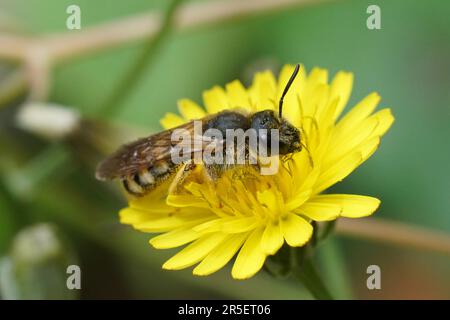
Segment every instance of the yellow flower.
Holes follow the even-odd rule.
[[[252,176],[242,175],[237,179],[233,172],[227,172],[214,184],[202,178],[201,165],[186,184],[183,194],[168,194],[168,183],[142,198],[130,199],[129,206],[120,212],[121,222],[132,226],[141,232],[160,233],[149,241],[152,246],[159,249],[173,248],[187,245],[163,265],[163,269],[176,270],[196,265],[192,272],[196,275],[208,275],[222,268],[237,254],[232,270],[232,278],[245,279],[251,277],[261,269],[267,256],[275,254],[285,242],[291,247],[301,247],[312,237],[313,229],[310,222],[335,220],[339,217],[356,218],[371,215],[378,207],[381,201],[369,196],[345,194],[321,194],[329,187],[342,180],[372,155],[380,143],[380,139],[395,120],[388,108],[373,113],[381,97],[376,93],[371,93],[345,114],[341,115],[351,93],[353,78],[351,73],[339,72],[329,84],[327,70],[315,68],[307,75],[302,66],[299,74],[285,98],[283,116],[302,130],[302,139],[309,152],[305,149],[284,161],[277,174],[269,176]],[[294,67],[287,64],[282,70],[277,80],[270,71],[257,73],[251,86],[247,89],[238,81],[229,82],[224,89],[217,86],[203,93],[203,99],[206,110],[189,100],[181,100],[178,104],[181,116],[169,113],[160,121],[166,129],[227,109],[245,108],[253,112],[266,109],[276,109],[278,100]]]

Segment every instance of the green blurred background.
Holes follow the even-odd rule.
[[[159,120],[167,111],[176,111],[176,100],[185,97],[201,102],[202,91],[216,84],[222,85],[236,78],[248,84],[251,72],[264,66],[276,69],[285,63],[302,62],[309,71],[314,65],[330,69],[330,77],[339,70],[353,71],[356,76],[350,106],[374,90],[382,94],[381,106],[392,107],[396,121],[376,154],[333,191],[374,195],[383,201],[375,216],[414,224],[450,233],[450,3],[436,0],[336,1],[308,5],[168,34],[163,38],[136,85],[119,104],[115,113],[102,113],[101,106],[110,96],[142,51],[143,41],[134,41],[121,46],[59,63],[51,72],[51,88],[48,101],[76,109],[87,119],[89,128],[115,146],[135,135],[148,134],[159,130]],[[95,163],[101,156],[87,141],[50,142],[15,126],[14,119],[26,96],[26,92],[0,106],[0,256],[11,256],[15,235],[24,228],[42,222],[52,223],[59,230],[82,269],[82,287],[79,298],[186,298],[307,299],[311,296],[299,285],[287,280],[273,279],[262,272],[250,280],[242,282],[231,280],[228,267],[207,278],[194,278],[189,270],[170,272],[161,270],[161,265],[175,250],[158,251],[148,246],[148,236],[118,223],[117,211],[127,203],[115,187],[94,180]],[[450,257],[438,254],[360,240],[333,236],[318,249],[317,259],[326,283],[337,298],[379,299],[402,298],[450,298]],[[73,3],[81,7],[82,29],[152,10],[166,10],[168,1],[135,0],[123,1],[101,0],[0,0],[0,33],[37,35],[55,32],[77,32],[66,30],[66,8]],[[366,267],[372,264],[380,265],[382,272],[382,290],[369,291],[366,287]],[[372,3],[381,7],[382,30],[367,30],[367,8]],[[19,65],[0,60],[0,85]],[[48,274],[33,281],[47,281]]]

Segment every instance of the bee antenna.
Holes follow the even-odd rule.
[[[301,65],[297,64],[293,72],[286,85],[279,101],[279,116],[281,119],[282,115],[282,110],[284,99],[284,98],[292,84],[296,77],[299,71],[300,66]]]

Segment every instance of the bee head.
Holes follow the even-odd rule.
[[[279,153],[282,155],[302,151],[301,136],[300,131],[294,126],[287,121],[283,119],[281,122],[279,144]]]
[[[279,141],[278,146],[280,155],[284,155],[295,152],[301,151],[302,147],[300,131],[286,120],[282,118],[282,114],[284,98],[299,72],[300,66],[297,64],[283,91],[279,101],[279,105],[278,116],[271,110],[266,110],[255,113],[251,120],[251,127],[258,132],[258,140],[264,145],[265,145],[269,152],[268,154],[274,154],[271,148],[271,130],[278,130]],[[260,129],[266,129],[261,132]]]
[[[278,117],[273,110],[264,110],[254,114],[251,119],[251,128],[256,130],[259,142],[267,148],[268,154],[274,154],[273,150],[271,150],[272,143],[271,139],[272,135],[272,130],[278,130],[278,144],[279,154],[283,155],[296,152],[301,151],[301,135],[299,130],[287,121]]]

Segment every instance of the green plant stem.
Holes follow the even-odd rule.
[[[310,292],[315,299],[322,300],[333,300],[332,296],[329,292],[316,270],[311,259],[305,259],[301,265],[294,267],[292,271],[292,275],[302,283]]]
[[[28,197],[37,190],[38,190],[41,183],[49,179],[57,179],[67,171],[68,165],[70,158],[70,151],[64,144],[56,143],[49,146],[23,166],[14,171],[10,172],[6,176],[9,180],[12,192],[18,197],[23,199]]]
[[[110,115],[115,114],[118,110],[118,108],[131,91],[155,56],[165,37],[170,33],[174,15],[178,6],[183,0],[172,0],[165,12],[160,30],[156,35],[149,38],[144,48],[142,53],[120,81],[117,87],[113,89],[111,96],[106,101],[99,111],[100,114],[106,114]]]
[[[450,255],[450,235],[444,232],[412,225],[406,223],[387,220],[388,219],[377,218],[351,219],[341,218],[337,223],[336,230],[336,234],[348,237],[364,239],[377,242],[423,250],[437,252],[443,254]]]
[[[351,279],[342,250],[341,244],[336,237],[330,237],[326,242],[322,243],[317,253],[320,265],[324,267],[324,279],[327,283],[328,287],[333,293],[336,299],[354,299],[351,283]]]
[[[13,101],[26,91],[27,84],[24,68],[19,68],[14,71],[4,79],[0,83],[0,109],[8,105],[12,101]]]

